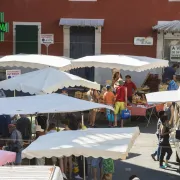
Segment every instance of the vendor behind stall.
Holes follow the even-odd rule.
[[[133,81],[132,83],[131,76],[130,75],[126,75],[125,79],[126,77],[124,85],[127,89],[127,97],[129,102],[132,103],[132,96],[134,92],[135,92],[137,88],[135,84],[134,83]]]

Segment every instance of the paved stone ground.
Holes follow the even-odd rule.
[[[140,177],[141,180],[172,180],[170,179],[176,180],[180,180],[180,174],[176,172],[176,171],[179,166],[175,163],[175,149],[173,148],[174,153],[173,154],[170,161],[172,162],[171,164],[173,168],[165,170],[163,170],[159,169],[159,163],[152,160],[151,156],[150,155],[157,147],[157,139],[154,133],[155,133],[156,129],[156,122],[152,123],[148,128],[146,128],[144,123],[139,124],[141,133],[135,144],[132,149],[128,159],[124,161],[116,161],[115,164],[115,173],[113,179],[114,180],[128,180],[129,177],[134,174]]]

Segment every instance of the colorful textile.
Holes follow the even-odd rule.
[[[114,161],[110,158],[108,159],[103,159],[102,165],[103,167],[103,173],[105,174],[109,174],[114,173]]]

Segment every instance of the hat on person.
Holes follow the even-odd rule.
[[[130,180],[139,180],[141,179],[136,176],[136,175],[132,175],[129,179]]]
[[[106,85],[106,88],[110,88],[111,86],[110,85]]]
[[[10,124],[9,123],[8,128],[13,128],[17,126],[14,124]]]
[[[37,124],[36,128],[36,132],[44,132],[44,131],[39,124],[38,126]]]
[[[68,91],[68,89],[64,87],[62,90],[63,91]]]

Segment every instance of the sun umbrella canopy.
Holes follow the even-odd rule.
[[[101,157],[107,159],[107,158],[118,159],[126,159],[126,158],[136,139],[139,136],[140,132],[138,127],[134,127],[132,128],[102,128],[82,130],[72,131],[63,131],[42,136],[35,141],[22,152],[24,157],[31,159],[35,157],[38,158],[45,157],[50,158],[53,156],[58,157],[75,155],[76,156],[82,155],[86,157],[90,157],[91,156],[96,158]]]
[[[66,70],[66,66],[70,65],[71,63],[70,59],[69,59],[65,57],[54,56],[37,54],[19,54],[17,55],[11,55],[5,56],[1,58],[0,59],[0,66],[3,67],[18,67],[33,68],[42,69],[48,67],[52,67],[57,68],[61,70]]]
[[[117,55],[98,55],[94,56],[87,56],[76,60],[72,60],[72,65],[68,67],[71,67],[71,69],[77,68],[88,67],[97,67],[108,68],[115,69],[113,68],[120,69],[134,71],[140,72],[142,71],[149,70],[155,68],[167,67],[169,64],[167,60],[164,60],[153,58],[142,56],[135,56]]]
[[[6,98],[0,98],[0,114],[25,114],[46,113],[60,113],[75,112],[84,111],[92,109],[106,108],[109,109],[114,110],[113,107],[102,104],[90,102],[88,101],[82,100],[67,96],[59,94],[53,93],[55,94],[50,94],[31,96],[12,97]]]
[[[54,92],[65,87],[69,87],[80,86],[89,88],[93,88],[99,90],[100,90],[100,84],[95,83],[97,82],[92,82],[77,76],[58,70],[48,67],[50,68],[47,68],[35,71],[17,76],[13,78],[6,80],[0,82],[0,89],[8,90],[15,91],[13,90],[21,91],[32,94],[45,94]]]
[[[5,165],[5,164],[15,162],[16,157],[16,153],[7,151],[0,150],[0,166]]]
[[[158,92],[150,93],[146,94],[146,98],[148,103],[161,103],[172,102],[176,102],[180,101],[180,90],[175,90],[177,91],[166,91]]]

